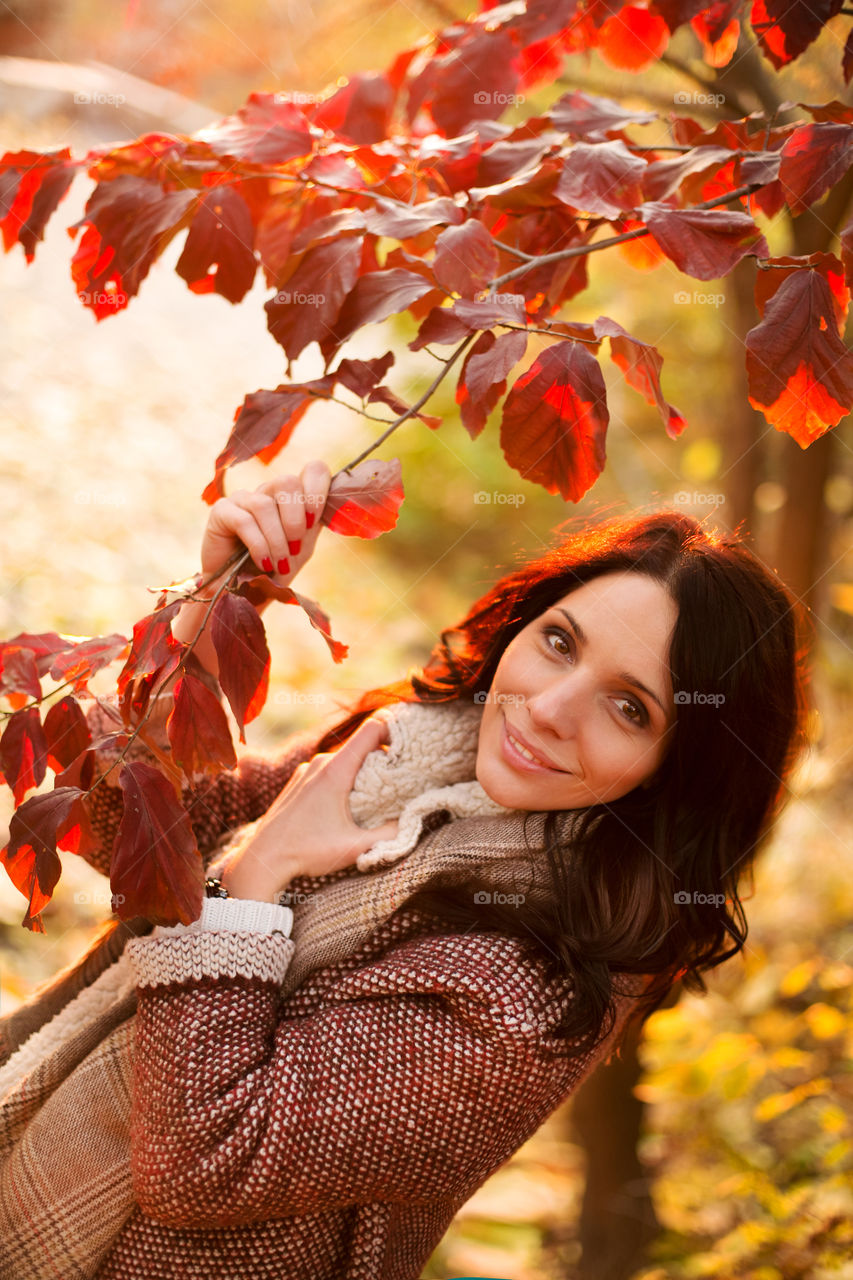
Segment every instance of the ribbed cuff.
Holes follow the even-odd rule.
[[[269,902],[237,898],[204,898],[201,916],[189,925],[157,926],[149,936],[157,938],[171,936],[181,936],[188,932],[198,932],[206,930],[252,932],[263,934],[277,933],[289,937],[292,929],[293,913],[290,907]]]
[[[155,938],[151,935],[131,940],[124,949],[133,970],[137,987],[149,987],[200,980],[205,978],[242,977],[281,985],[296,948],[293,940],[279,933],[238,932],[227,930],[193,930],[190,925],[182,935],[172,934]]]

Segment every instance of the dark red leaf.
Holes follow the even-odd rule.
[[[844,176],[853,163],[853,126],[842,123],[818,123],[799,126],[782,147],[779,179],[792,213],[800,214],[817,201]]]
[[[471,438],[475,439],[483,429],[487,419],[506,390],[506,380],[510,371],[524,356],[527,344],[527,334],[520,331],[512,331],[496,336],[492,331],[485,331],[466,355],[460,375],[456,393],[456,401],[460,406],[462,421]]]
[[[777,70],[796,58],[815,40],[829,20],[838,13],[844,0],[753,0],[750,19],[752,27],[761,49]]]
[[[3,655],[7,648],[12,649],[23,648],[31,651],[35,658],[37,671],[39,676],[47,674],[54,660],[55,654],[73,649],[78,642],[74,637],[61,636],[54,632],[48,633],[21,633],[0,644],[0,666],[3,661]]]
[[[437,238],[434,268],[435,278],[444,289],[471,299],[487,288],[498,273],[499,265],[498,253],[491,235],[478,219],[472,218],[460,226],[448,226]]]
[[[452,308],[446,307],[435,307],[426,316],[415,339],[408,344],[411,350],[417,351],[431,344],[444,345],[457,344],[472,331],[469,325],[456,316]]]
[[[285,350],[289,361],[296,358],[312,341],[322,342],[328,335],[338,317],[342,305],[358,279],[361,263],[362,243],[360,237],[348,237],[341,240],[321,244],[307,251],[299,264],[274,297],[265,304],[269,331]]]
[[[562,172],[554,193],[559,200],[576,209],[608,218],[617,217],[623,212],[636,208],[642,201],[642,181],[647,165],[643,160],[632,154],[620,139],[608,142],[594,143],[578,142],[574,144],[564,164]]]
[[[449,138],[462,133],[466,125],[475,120],[497,119],[513,101],[518,82],[516,46],[509,32],[478,32],[463,41],[460,47],[432,58],[425,71],[426,83],[413,82],[410,88],[411,102],[409,108],[410,120],[413,116],[412,106],[420,100],[427,106],[440,130]]]
[[[640,393],[648,403],[657,406],[669,437],[676,439],[687,425],[681,414],[664,399],[660,383],[660,376],[663,360],[656,348],[631,336],[617,322],[603,316],[596,320],[594,327],[596,337],[609,337],[612,360],[622,372],[628,384]]]
[[[245,104],[233,115],[223,119],[215,125],[196,132],[195,137],[206,142],[217,155],[241,160],[260,165],[274,165],[311,154],[313,143],[308,121],[300,108],[276,94],[252,92]]]
[[[42,693],[35,654],[28,648],[14,646],[7,643],[0,648],[0,695],[7,697],[13,709],[19,709],[31,698],[39,699]]]
[[[20,805],[27,791],[40,785],[45,776],[47,764],[47,743],[37,707],[31,706],[13,713],[7,722],[0,740],[0,766],[3,778],[12,790],[16,806]]]
[[[381,382],[394,362],[395,356],[389,351],[382,356],[366,360],[343,358],[332,376],[354,394],[363,399]]]
[[[674,32],[680,26],[689,22],[707,6],[707,0],[654,0],[654,9],[664,20],[670,31]]]
[[[328,361],[331,356],[353,332],[367,324],[381,321],[408,308],[414,301],[431,291],[431,284],[420,275],[400,268],[392,268],[360,276],[342,306],[334,328],[320,344]]]
[[[845,44],[842,62],[842,71],[844,79],[846,85],[849,85],[853,74],[853,28],[851,28],[847,36]]]
[[[183,600],[178,599],[134,623],[131,651],[117,681],[117,690],[121,697],[130,680],[151,674],[166,663],[169,658],[180,655],[182,647],[172,634],[171,621],[183,606]]]
[[[316,602],[290,588],[279,586],[267,574],[252,574],[244,569],[238,573],[235,594],[245,598],[256,607],[271,598],[283,603],[298,605],[306,612],[312,625],[320,631],[336,663],[342,661],[348,653],[348,646],[332,637],[330,619]]]
[[[658,118],[654,113],[627,109],[615,101],[603,96],[585,94],[577,90],[565,94],[551,107],[548,113],[555,128],[574,138],[597,140],[619,133],[629,124],[646,124],[656,123]]]
[[[700,280],[716,279],[726,274],[746,255],[769,256],[769,250],[765,239],[751,217],[743,212],[720,209],[694,209],[676,210],[662,204],[652,202],[642,206],[639,212],[661,249],[682,272]]]
[[[85,691],[90,677],[96,672],[113,662],[126,656],[131,643],[123,636],[115,633],[104,637],[93,637],[77,643],[73,648],[58,655],[53,662],[49,672],[51,679],[62,682],[73,681],[74,692]]]
[[[853,356],[840,339],[832,292],[826,279],[819,271],[807,269],[789,274],[766,304],[762,321],[746,337],[749,400],[777,430],[787,432],[804,448],[841,420],[853,408]]]
[[[503,183],[520,175],[535,172],[550,149],[551,143],[535,138],[516,141],[502,140],[496,142],[483,153],[478,164],[475,187],[488,187]]]
[[[433,430],[441,426],[442,419],[438,417],[424,414],[421,410],[415,410],[392,390],[386,386],[380,386],[373,389],[367,398],[369,402],[382,403],[390,407],[397,417],[408,416],[417,417]]]
[[[66,695],[50,707],[44,719],[44,732],[47,745],[47,765],[57,773],[68,767],[91,744],[91,735],[88,723],[77,699],[70,695]]]
[[[190,781],[200,776],[217,774],[224,769],[233,769],[237,763],[227,718],[219,699],[202,681],[190,674],[184,674],[175,685],[173,707],[167,722],[167,730],[173,758]]]
[[[498,324],[505,323],[526,326],[527,322],[524,307],[524,295],[509,293],[499,293],[481,300],[458,299],[453,304],[451,313],[471,331],[482,329],[489,329]]]
[[[293,237],[288,249],[295,255],[302,253],[318,244],[361,233],[366,229],[365,212],[357,208],[348,207],[335,210],[327,215],[308,222]]]
[[[184,247],[175,269],[195,293],[215,292],[237,304],[250,289],[254,279],[257,264],[254,252],[254,224],[248,206],[240,193],[232,187],[219,186],[206,193],[201,199],[192,221]]]
[[[82,811],[80,801],[83,793],[77,787],[61,787],[47,793],[31,797],[17,808],[9,823],[9,842],[0,857],[14,885],[28,900],[28,907],[22,923],[34,932],[45,932],[40,913],[52,895],[61,873],[61,862],[56,850],[59,839],[73,826],[81,821]]]
[[[298,604],[306,613],[313,627],[319,631],[328,646],[335,663],[342,662],[348,653],[348,646],[332,637],[330,620],[326,614],[316,602],[308,597],[298,592],[290,591],[294,598],[292,602]]]
[[[228,700],[237,723],[241,742],[245,742],[244,727],[260,713],[266,699],[269,679],[270,657],[262,620],[255,607],[246,599],[226,590],[213,607],[210,625],[210,633],[219,664],[219,682]]]
[[[458,224],[464,221],[464,211],[450,198],[442,197],[412,205],[378,196],[364,215],[368,231],[375,235],[404,240],[413,238],[440,225]]]
[[[699,146],[692,151],[676,157],[652,162],[646,167],[642,182],[643,194],[647,201],[662,201],[678,190],[687,178],[698,174],[703,176],[728,163],[732,158],[730,150],[721,147]],[[744,181],[756,180],[744,177]]]
[[[830,287],[839,334],[843,337],[845,324],[850,298],[849,284],[846,280],[842,263],[833,253],[815,253],[810,255],[774,257],[762,264],[756,274],[755,289],[755,299],[759,315],[763,316],[767,304],[784,280],[797,271],[807,268],[820,272],[827,281]],[[842,231],[841,238],[843,259],[844,232]]]
[[[0,160],[0,226],[5,250],[9,251],[17,241],[22,246],[27,262],[33,261],[37,242],[43,240],[46,223],[66,194],[81,162],[71,162],[69,148],[45,154],[30,151],[8,152]]]
[[[560,492],[565,500],[579,501],[603,469],[605,462],[605,439],[609,418],[604,381],[597,361],[579,342],[561,341],[543,351],[529,369],[517,379],[506,400],[501,427],[501,443],[506,459],[524,478],[540,484],[550,493]]]
[[[395,458],[387,460],[367,459],[345,472],[340,472],[333,477],[321,519],[331,530],[345,535],[371,539],[395,527],[399,509],[404,497],[400,461]]]
[[[347,83],[313,109],[310,113],[313,124],[359,143],[383,142],[388,136],[391,114],[396,96],[396,90],[386,74],[359,73],[350,77]]]
[[[200,916],[203,899],[204,869],[189,815],[178,799],[168,778],[157,769],[140,760],[123,765],[119,778],[124,797],[123,814],[112,851],[110,879],[117,914],[124,920],[143,915],[153,923],[162,925],[189,924]]]
[[[255,456],[267,463],[276,456],[289,440],[295,428],[311,404],[318,398],[328,398],[334,388],[336,378],[332,375],[312,382],[281,386],[273,391],[261,390],[248,394],[234,416],[234,425],[225,447],[216,460],[214,477],[202,494],[204,501],[211,504],[224,495],[224,475],[231,465]]]
[[[122,175],[111,181],[99,183],[87,202],[83,218],[69,228],[72,234],[82,227],[86,228],[72,260],[72,274],[80,299],[100,319],[125,308],[130,298],[136,295],[152,264],[176,233],[188,224],[197,195],[191,190],[164,192],[159,183],[130,175]]]

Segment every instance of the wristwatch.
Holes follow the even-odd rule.
[[[230,897],[228,891],[219,878],[208,877],[205,881],[204,885],[206,897],[211,898],[222,898],[226,899]]]

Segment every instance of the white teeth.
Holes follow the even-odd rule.
[[[534,755],[510,734],[508,734],[510,741],[515,749],[526,758],[533,762],[546,767],[551,767]]]

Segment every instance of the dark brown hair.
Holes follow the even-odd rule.
[[[638,786],[620,799],[574,811],[569,843],[556,839],[556,814],[545,818],[545,848],[530,853],[546,857],[553,881],[553,908],[475,902],[473,897],[429,887],[407,901],[446,923],[526,937],[538,947],[550,976],[570,976],[577,994],[556,1034],[579,1049],[590,1047],[611,1027],[617,973],[656,975],[635,1015],[644,1021],[679,978],[690,991],[707,991],[701,974],[742,950],[748,929],[738,890],[788,796],[786,780],[807,743],[809,699],[807,616],[790,592],[736,536],[709,530],[688,515],[667,511],[638,517],[611,517],[567,537],[542,556],[503,576],[455,626],[445,630],[422,671],[364,694],[353,710],[325,736],[318,749],[324,752],[343,740],[372,710],[398,700],[433,702],[476,698],[489,690],[499,659],[516,634],[574,588],[609,572],[639,572],[664,585],[679,609],[668,657],[677,712],[666,755],[647,788]]]

